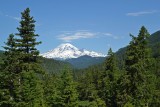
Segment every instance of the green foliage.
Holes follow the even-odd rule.
[[[24,55],[25,61],[29,62],[33,62],[31,61],[36,59],[34,59],[34,56],[36,56],[40,53],[39,52],[35,47],[35,46],[40,44],[42,42],[36,42],[36,37],[39,35],[34,33],[35,31],[35,19],[34,21],[33,17],[30,16],[30,10],[31,9],[27,8],[24,10],[25,11],[21,13],[22,17],[21,16],[20,26],[16,29],[20,32],[16,34],[16,35],[21,38],[18,38],[16,39],[17,43],[17,47],[21,48],[20,49],[20,51],[24,52],[23,57]]]
[[[47,107],[54,107],[54,106],[58,107],[62,106],[60,104],[61,99],[59,98],[61,98],[60,95],[61,93],[59,89],[58,91],[59,81],[60,81],[58,76],[57,76],[53,74],[45,74],[42,79],[43,79],[44,94],[44,97]]]
[[[125,89],[127,96],[127,100],[135,106],[144,106],[148,105],[149,101],[150,90],[147,86],[148,79],[147,78],[147,73],[149,69],[150,65],[151,57],[151,53],[149,48],[148,47],[148,40],[149,34],[146,29],[145,27],[142,27],[139,33],[138,37],[135,37],[131,35],[132,39],[129,46],[128,47],[126,53],[127,57],[126,58],[126,79],[127,79],[125,83]]]
[[[30,10],[31,9],[27,8],[24,10],[25,11],[21,13],[22,17],[21,16],[20,26],[16,29],[20,32],[18,33],[16,33],[17,38],[15,39],[16,43],[15,45],[17,49],[20,53],[19,55],[20,59],[19,59],[21,62],[21,69],[23,70],[30,71],[28,70],[33,70],[38,73],[42,73],[42,71],[38,63],[39,63],[38,57],[39,53],[39,52],[35,47],[41,43],[42,42],[36,42],[36,37],[40,36],[37,34],[35,34],[35,20],[30,15]],[[37,70],[38,69],[40,70]]]
[[[88,67],[92,65],[99,64],[103,62],[104,62],[105,58],[106,57],[92,57],[85,55],[86,56],[82,56],[78,58],[68,59],[65,61],[68,62],[74,67],[72,68],[79,69],[83,69]]]
[[[17,61],[18,59],[19,58],[15,56],[18,55],[18,52],[16,52],[15,42],[14,35],[12,34],[10,34],[7,42],[5,47],[3,48],[7,50],[4,53],[5,57],[6,56],[3,60],[4,63],[3,64],[2,62],[0,75],[1,81],[0,87],[1,91],[1,96],[0,105],[6,106],[6,105],[11,106],[15,105],[14,104],[15,88],[14,85],[15,87],[15,80],[16,78],[15,77],[18,70],[19,72],[19,66],[18,68],[19,62]]]
[[[79,84],[78,85],[78,92],[80,93],[79,95],[79,99],[83,101],[86,100],[90,102],[91,102],[97,99],[98,98],[99,98],[98,94],[99,84],[100,73],[98,69],[99,69],[99,66],[93,66],[91,67],[85,70],[87,71],[82,75],[77,80]]]
[[[115,54],[113,53],[111,47],[108,52],[108,56],[105,62],[105,70],[106,71],[102,72],[101,79],[101,84],[100,84],[101,86],[99,90],[100,90],[100,95],[101,93],[100,98],[101,96],[104,100],[107,106],[112,107],[112,106],[116,107],[117,106],[116,102],[117,92],[116,88],[117,86],[116,81],[117,83],[118,70],[116,62]]]
[[[160,31],[158,31],[154,33],[150,36],[149,36],[147,40],[148,40],[148,45],[152,50],[152,55],[154,58],[158,58],[160,55],[160,47],[159,49],[160,45],[160,38],[159,34],[160,36]],[[122,69],[126,66],[125,65],[126,54],[125,54],[127,49],[127,45],[126,47],[120,49],[115,53],[118,59],[118,64],[120,69]]]
[[[36,37],[39,35],[34,34],[34,26],[35,28],[33,17],[30,17],[30,11],[28,7],[23,13],[22,11],[22,15],[20,23],[20,27],[16,29],[18,29],[19,33],[15,34],[19,37],[15,38],[13,34],[9,35],[8,41],[6,42],[6,46],[4,47],[5,51],[4,54],[5,56],[3,60],[4,63],[1,66],[1,70],[0,74],[1,78],[0,91],[0,106],[6,106],[13,107],[11,106],[22,107],[35,107],[44,106],[43,95],[43,90],[37,73],[42,73],[42,69],[39,63],[38,59],[39,51],[34,47],[40,43],[41,42],[36,42]]]
[[[41,84],[41,83],[34,72],[32,71],[28,71],[30,72],[22,72],[21,75],[21,80],[20,78],[21,82],[20,87],[18,87],[18,89],[20,93],[19,93],[21,96],[20,95],[21,101],[18,102],[18,103],[22,101],[22,103],[20,103],[20,105],[21,107],[23,102],[24,105],[22,106],[27,107],[37,107],[44,106],[43,103],[44,103],[43,100],[43,90]]]
[[[60,76],[52,74],[53,75],[49,74],[49,76],[47,73],[43,79],[44,83],[43,82],[44,86],[44,93],[46,102],[48,107],[77,107],[78,105],[78,94],[76,88],[76,84],[73,79],[73,75],[70,69],[69,68],[65,68],[63,72],[60,75]]]
[[[52,74],[58,74],[63,71],[64,68],[65,70],[65,66],[67,66],[71,68],[71,65],[68,63],[61,61],[59,61],[52,59],[40,58],[40,59],[42,63],[41,62],[42,67],[47,73]]]
[[[110,50],[105,64],[103,65],[92,66],[86,69],[82,70],[77,70],[75,74],[76,80],[77,80],[79,84],[78,86],[79,98],[82,102],[81,105],[88,107],[91,103],[93,107],[94,106],[97,106],[95,102],[99,98],[103,101],[110,106],[114,104],[118,106],[124,106],[128,107],[133,106],[133,107],[142,106],[155,106],[155,107],[159,105],[159,94],[160,90],[159,86],[159,70],[160,72],[159,65],[159,56],[157,53],[156,60],[150,55],[152,55],[150,47],[154,48],[150,45],[148,45],[148,40],[150,40],[149,34],[145,28],[146,27],[142,27],[138,36],[138,37],[131,36],[132,40],[127,48],[128,49],[124,48],[113,56],[117,56],[118,60],[114,59],[116,58],[111,58],[112,55]],[[116,67],[117,63],[115,62],[118,62],[118,66],[120,70]],[[124,54],[126,50],[127,51],[125,56]],[[159,49],[159,47],[157,44],[157,48]],[[153,53],[155,52],[154,50]],[[111,101],[113,100],[114,102]]]
[[[79,101],[79,105],[78,103],[79,107],[106,107],[105,102],[99,98],[96,100],[91,102],[89,101]]]
[[[76,88],[76,84],[73,80],[73,76],[72,72],[68,69],[66,68],[60,77],[61,79],[60,84],[59,82],[60,86],[60,87],[57,88],[61,91],[61,102],[62,106],[69,107],[77,107],[78,105],[77,106],[78,102],[78,94]]]

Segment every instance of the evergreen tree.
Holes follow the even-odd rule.
[[[15,79],[16,71],[18,71],[18,66],[19,62],[17,60],[18,58],[17,57],[18,53],[16,51],[14,35],[12,34],[10,34],[8,39],[6,43],[5,42],[6,46],[3,48],[7,51],[4,52],[5,58],[3,60],[4,63],[1,65],[0,80],[1,78],[0,91],[0,106],[13,106],[14,104],[15,86],[14,88],[15,83]]]
[[[149,96],[149,89],[147,86],[147,81],[148,83],[147,77],[147,73],[149,69],[150,65],[151,55],[150,49],[148,47],[148,40],[149,34],[145,27],[143,25],[139,33],[138,37],[133,37],[135,36],[131,35],[132,39],[129,46],[128,46],[126,54],[127,55],[126,62],[126,75],[125,86],[124,86],[126,91],[127,97],[127,103],[130,103],[135,106],[147,106],[148,104]]]
[[[18,38],[14,38],[14,35],[10,35],[5,47],[3,48],[7,51],[5,51],[5,55],[4,64],[2,68],[4,68],[4,69],[0,76],[3,77],[2,86],[1,85],[2,92],[0,95],[2,100],[1,100],[0,104],[4,106],[33,107],[42,107],[44,106],[43,95],[43,91],[40,80],[38,76],[38,74],[39,74],[43,71],[39,63],[38,58],[39,53],[37,49],[34,47],[39,44],[40,44],[40,42],[36,42],[36,38],[38,35],[33,33],[36,31],[34,30],[35,26],[34,23],[35,23],[34,19],[30,15],[30,11],[28,7],[23,13],[22,11],[22,15],[20,23],[20,27],[16,29],[20,32],[16,34]],[[3,104],[7,104],[10,103],[10,105],[5,105]]]
[[[17,100],[16,106],[27,107],[45,107],[45,103],[43,95],[44,92],[43,91],[42,84],[38,77],[37,76],[34,72],[35,71],[31,71],[31,70],[27,72],[21,72],[20,75],[21,84],[18,86],[16,91],[18,96],[16,97],[20,99]]]
[[[22,104],[20,103],[20,105],[24,104],[24,105],[29,106],[38,106],[43,105],[43,100],[42,102],[43,97],[41,92],[43,92],[40,86],[41,83],[39,78],[37,77],[38,75],[37,73],[41,74],[43,70],[42,69],[39,63],[38,57],[39,53],[40,52],[36,49],[36,45],[38,45],[42,42],[36,42],[36,38],[39,35],[35,34],[35,20],[30,15],[30,10],[31,9],[27,8],[20,14],[22,15],[20,23],[20,27],[17,28],[19,32],[18,34],[17,32],[16,44],[17,50],[20,52],[19,57],[21,70],[19,73],[19,85],[17,90],[19,97],[19,102],[22,102]],[[42,96],[38,96],[37,97],[36,93],[39,92],[39,94],[37,94]],[[41,101],[40,99],[41,97]]]
[[[33,17],[30,16],[30,9],[28,8],[24,10],[25,11],[21,13],[22,17],[21,18],[20,25],[21,26],[16,29],[20,32],[16,34],[16,35],[20,37],[20,38],[16,40],[18,44],[17,47],[18,45],[19,49],[27,56],[24,56],[26,62],[33,62],[33,60],[35,61],[37,60],[32,57],[39,55],[39,51],[35,48],[35,46],[40,44],[42,42],[36,42],[36,37],[40,36],[37,34],[35,34],[35,19],[34,21]]]
[[[61,96],[61,100],[60,105],[63,107],[77,107],[78,105],[78,94],[76,88],[76,84],[73,79],[73,75],[71,71],[70,71],[67,67],[63,73],[62,73],[60,82],[60,86],[57,88],[59,89],[61,93],[60,98]]]
[[[115,79],[115,74],[118,69],[117,67],[115,55],[112,51],[111,47],[108,52],[108,56],[105,63],[105,70],[107,75],[109,79],[109,81],[114,81]]]
[[[118,68],[117,67],[115,55],[112,51],[111,47],[108,52],[108,57],[106,58],[105,65],[105,71],[103,72],[102,79],[101,88],[102,86],[101,91],[102,89],[102,95],[101,95],[102,97],[105,101],[107,106],[112,107],[114,106],[115,107],[117,106],[116,101],[116,88],[117,72]]]
[[[46,104],[47,107],[61,107],[61,93],[59,89],[60,85],[59,86],[60,80],[60,79],[57,75],[53,74],[45,74],[45,76],[43,78],[44,94],[44,96]]]
[[[157,59],[156,57],[155,66],[156,64],[156,69],[153,70],[154,76],[155,78],[151,80],[152,84],[154,84],[154,88],[152,88],[153,92],[153,96],[152,101],[150,105],[151,106],[158,107],[160,104],[160,82],[159,84],[160,78],[160,57],[158,57]]]
[[[78,85],[79,98],[80,102],[79,101],[80,106],[95,107],[103,107],[107,106],[105,104],[105,102],[100,95],[98,95],[100,90],[101,90],[100,84],[100,80],[101,74],[100,76],[101,71],[102,71],[104,70],[99,70],[99,65],[95,66],[97,65],[93,66],[92,66],[86,69],[85,70],[85,75],[84,75],[78,79],[79,84]]]
[[[36,37],[40,36],[37,34],[35,34],[35,20],[30,15],[30,9],[28,8],[24,10],[25,11],[21,13],[22,17],[21,16],[20,26],[16,29],[20,32],[19,33],[16,33],[17,37],[16,41],[16,45],[18,49],[21,53],[20,55],[21,59],[20,58],[22,65],[21,64],[23,70],[24,69],[26,71],[30,69],[35,70],[33,71],[38,72],[42,71],[38,63],[39,62],[38,59],[39,52],[36,48],[36,46],[40,44],[42,42],[37,42],[36,39]]]

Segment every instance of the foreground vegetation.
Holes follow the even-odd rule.
[[[22,14],[20,25],[17,29],[19,33],[14,34],[10,34],[5,46],[4,47],[5,50],[4,55],[5,56],[0,63],[0,106],[3,107],[158,107],[160,104],[160,83],[159,85],[160,77],[160,59],[158,50],[156,56],[152,54],[152,51],[149,47],[148,43],[148,39],[150,35],[147,30],[143,25],[139,32],[138,36],[131,35],[132,40],[126,49],[126,53],[122,58],[118,57],[115,53],[113,53],[111,47],[108,52],[108,56],[104,64],[99,65],[90,67],[86,69],[80,70],[76,70],[73,72],[71,68],[64,64],[65,67],[61,71],[61,73],[52,73],[51,70],[47,70],[46,65],[41,64],[42,61],[47,61],[44,59],[40,61],[39,52],[35,47],[42,42],[37,42],[36,39],[38,36],[35,32],[34,18],[30,16],[30,11],[28,7]],[[156,45],[158,49],[160,45]]]

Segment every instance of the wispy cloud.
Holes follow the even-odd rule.
[[[154,11],[145,11],[133,12],[125,14],[128,16],[140,16],[144,15],[153,14],[159,12],[156,10],[152,10]]]
[[[70,42],[74,40],[81,39],[93,38],[96,37],[96,33],[88,32],[84,31],[80,31],[78,32],[73,32],[75,33],[71,32],[67,32],[58,36],[58,39],[63,40],[65,42]]]
[[[113,35],[114,34],[108,33],[103,33],[104,36],[109,37],[115,39],[120,39],[121,37]]]
[[[112,34],[110,33],[102,33],[107,36],[112,36]]]
[[[40,26],[41,26],[43,25],[37,22],[34,24],[39,27]]]
[[[123,37],[116,36],[110,33],[95,32],[92,32],[88,30],[78,30],[76,31],[60,31],[63,33],[59,35],[58,34],[57,39],[61,40],[65,42],[72,42],[74,40],[82,39],[97,38],[107,38],[105,37],[110,38],[117,40],[122,38]]]
[[[21,20],[20,17],[10,16],[12,15],[4,14],[4,13],[0,11],[0,15],[4,17],[6,17],[19,21]]]
[[[5,16],[15,20],[20,21],[22,19],[19,17],[12,16],[8,15],[5,15]]]

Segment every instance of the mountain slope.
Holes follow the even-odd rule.
[[[68,43],[64,44],[62,44],[57,47],[54,49],[46,53],[40,55],[46,58],[61,59],[65,60],[66,59],[76,58],[86,55],[93,57],[105,57],[105,55],[103,55],[103,54],[92,51],[88,51],[84,49],[82,50],[81,50],[74,46]]]
[[[4,55],[3,56],[3,51],[0,50],[0,64],[2,61],[2,59]]]
[[[104,62],[105,58],[106,57],[93,57],[85,55],[86,56],[82,56],[77,58],[68,59],[64,61],[68,62],[75,68],[81,69],[86,68],[92,65],[98,64]]]
[[[149,38],[149,45],[152,50],[153,56],[153,57],[157,59],[157,62],[160,62],[160,31],[158,31],[152,34],[151,35]],[[77,72],[75,73],[77,77],[77,75],[84,75],[86,72],[91,71],[104,71],[104,61],[102,62],[101,63],[97,65],[93,65],[85,69],[81,69],[77,70],[77,69],[73,72]],[[118,66],[121,70],[125,68],[123,68],[125,65],[124,60],[126,56],[125,55],[127,47],[128,46],[121,48],[116,52],[115,53],[117,58],[117,62]],[[157,67],[159,67],[159,63],[157,63]],[[93,70],[90,70],[91,69]]]
[[[158,31],[154,33],[150,35],[150,36],[148,40],[149,40],[149,47],[151,48],[153,57],[156,58],[160,57],[160,31]],[[118,60],[118,64],[120,68],[123,68],[124,64],[125,54],[127,47],[128,46],[121,48],[115,53],[117,57]]]
[[[160,58],[160,31],[158,31],[152,34],[151,35],[149,38],[149,47],[151,48],[152,52],[154,58]],[[125,55],[127,47],[128,46],[121,48],[116,52],[115,52],[117,60],[118,67],[121,69],[123,69],[124,65],[125,65],[124,60],[126,56]],[[102,59],[101,63],[100,61],[98,66],[96,63],[96,65],[92,65],[87,69],[91,68],[94,68],[95,67],[100,70],[101,68],[102,70],[104,66],[103,65],[103,64],[105,60],[105,57],[103,61]],[[77,64],[78,61],[73,61],[74,62],[70,61],[72,62],[71,65],[72,63],[79,67],[80,65],[81,68],[81,63],[79,63],[79,66],[78,66],[78,62]],[[84,72],[83,69],[82,71]],[[78,71],[77,69],[76,71]],[[81,73],[81,70],[80,71]]]
[[[151,47],[153,54],[152,52],[153,56],[154,57],[156,57],[154,58],[160,57],[160,31],[158,31],[154,33],[150,36],[149,40],[150,42],[149,46]]]
[[[149,39],[151,45],[152,44],[153,45],[159,42],[160,42],[160,30],[156,32],[151,35]]]
[[[158,55],[160,55],[160,52],[159,48],[160,50],[160,31],[158,31],[150,35],[149,40],[148,38],[149,42],[149,46],[152,50],[153,56]],[[123,57],[127,48],[127,45],[126,47],[120,48],[116,53],[118,57]],[[159,50],[159,52],[157,52],[158,50]]]
[[[55,73],[53,74],[61,72],[64,68],[65,69],[66,66],[72,67],[71,66],[68,62],[58,61],[53,59],[41,58],[40,59],[41,63],[42,61],[41,65],[44,70],[48,73],[52,73],[50,74]],[[0,50],[0,62],[1,64],[2,60],[5,56],[3,55],[3,51]]]
[[[72,66],[69,64],[69,63],[61,61],[59,61],[52,59],[43,58],[41,59],[42,63],[43,64],[41,64],[43,68],[47,73],[54,74],[56,73],[57,75],[59,73],[67,67],[65,66],[70,67]]]

